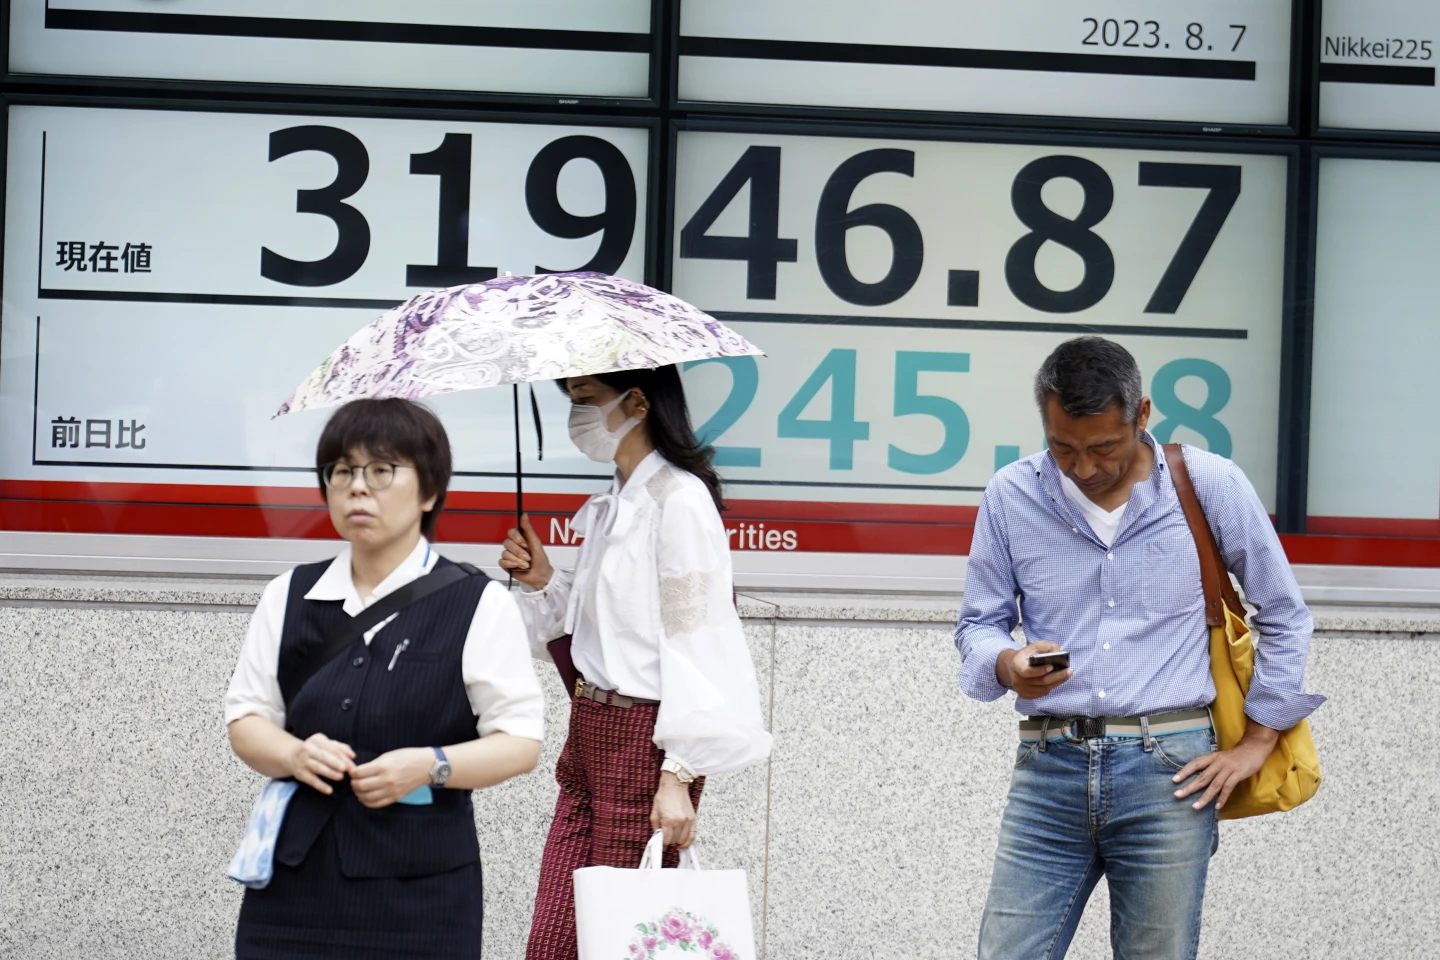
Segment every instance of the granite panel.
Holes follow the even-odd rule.
[[[963,698],[954,683],[958,659],[943,628],[781,623],[777,634],[768,919],[770,960],[832,960],[889,955],[923,959],[972,955],[1014,746],[1014,715],[1005,703],[981,704]],[[1327,782],[1314,802],[1289,814],[1223,824],[1221,848],[1212,866],[1200,955],[1211,959],[1278,956],[1422,958],[1434,956],[1433,932],[1440,927],[1440,904],[1426,892],[1440,875],[1440,840],[1430,823],[1440,799],[1440,745],[1416,720],[1440,709],[1433,641],[1320,639],[1313,646],[1310,687],[1331,697],[1314,719]],[[1108,957],[1108,899],[1102,883],[1091,903],[1069,956],[1084,959]]]
[[[219,707],[247,620],[243,614],[55,609],[0,609],[0,794],[6,797],[0,839],[0,896],[8,926],[0,940],[9,955],[28,958],[225,956],[230,946],[241,890],[223,876],[260,779],[230,754]]]
[[[845,960],[882,955],[916,958],[952,958],[973,951],[1014,744],[1011,715],[999,705],[984,705],[962,698],[955,684],[958,662],[948,626],[859,626],[781,623],[777,629],[770,868],[768,929],[769,960]]]
[[[1435,934],[1440,928],[1440,902],[1432,893],[1440,874],[1440,835],[1434,827],[1435,810],[1440,809],[1440,739],[1430,732],[1428,721],[1440,712],[1440,669],[1433,640],[1319,639],[1313,643],[1307,685],[1330,698],[1311,719],[1325,779],[1315,800],[1290,813],[1222,824],[1222,846],[1213,864],[1202,943],[1202,957],[1295,956],[1427,960],[1436,956]]]
[[[240,890],[223,875],[261,780],[229,753],[219,706],[248,618],[236,612],[5,606],[0,599],[0,938],[0,957],[229,957]],[[1004,703],[978,704],[960,695],[948,623],[762,619],[801,608],[754,603],[745,626],[777,744],[772,763],[710,781],[701,811],[701,840],[706,866],[747,868],[765,957],[775,960],[972,956],[1013,752],[1013,711]],[[1201,957],[1282,956],[1416,960],[1433,956],[1440,902],[1426,893],[1440,877],[1440,840],[1431,815],[1440,805],[1440,744],[1423,722],[1440,710],[1440,673],[1433,640],[1391,635],[1383,639],[1317,638],[1311,651],[1311,688],[1331,697],[1313,719],[1327,780],[1315,802],[1289,814],[1224,825],[1207,900]],[[551,735],[537,771],[475,797],[487,879],[486,957],[521,958],[539,860],[555,797],[553,770],[569,708],[552,668],[542,663]],[[1070,955],[1073,960],[1109,957],[1104,884],[1095,894]],[[166,602],[235,604],[235,592],[204,587]],[[854,615],[877,607],[842,597],[835,606]],[[1435,613],[1420,609],[1385,620],[1423,621]]]
[[[262,780],[231,754],[222,724],[221,701],[248,622],[245,614],[113,609],[0,607],[0,796],[0,951],[0,955],[30,958],[120,957],[183,958],[230,956],[241,889],[223,876]],[[555,801],[554,764],[563,743],[569,708],[557,676],[549,664],[537,664],[546,690],[548,737],[541,766],[530,774],[474,796],[486,878],[486,957],[521,958],[528,931],[541,851]],[[700,826],[706,866],[747,868],[758,912],[763,895],[767,769],[764,765],[708,783]],[[746,627],[767,707],[773,626],[761,620]]]

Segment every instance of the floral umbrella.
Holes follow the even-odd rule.
[[[499,278],[483,283],[423,293],[387,312],[348,339],[299,386],[275,415],[337,406],[358,398],[420,398],[462,390],[663,366],[696,360],[762,354],[760,350],[729,327],[681,300],[642,284],[599,273],[558,273]]]
[[[518,384],[660,366],[713,358],[758,355],[763,352],[730,328],[682,300],[642,284],[599,273],[577,272],[504,277],[481,283],[423,293],[394,308],[353,335],[305,379],[274,416],[338,406],[355,399],[400,397],[413,400],[446,393],[509,384],[515,386],[515,425],[517,501],[522,497]],[[540,414],[531,394],[538,435]]]

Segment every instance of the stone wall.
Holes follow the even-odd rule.
[[[229,957],[240,889],[223,874],[261,780],[229,753],[219,707],[259,585],[256,581],[195,582],[8,575],[0,583],[0,951],[5,958],[139,957],[172,960]],[[934,960],[972,956],[1015,740],[1013,708],[967,700],[957,691],[952,598],[752,597],[742,607],[777,747],[769,764],[710,782],[700,811],[706,865],[748,870],[763,956],[769,960],[848,960],[881,956]],[[1327,780],[1315,802],[1287,815],[1225,824],[1207,898],[1201,957],[1431,958],[1440,921],[1440,834],[1433,821],[1440,804],[1440,740],[1427,729],[1440,708],[1440,613],[1392,611],[1316,611],[1320,627],[1310,660],[1310,687],[1331,697],[1313,721]],[[521,958],[543,838],[556,792],[550,773],[562,742],[568,708],[549,665],[541,665],[549,706],[549,741],[537,772],[475,796],[486,878],[486,958]],[[1070,957],[1109,957],[1104,884],[1094,896]]]

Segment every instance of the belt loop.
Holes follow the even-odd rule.
[[[1052,717],[1046,716],[1042,718],[1042,724],[1040,732],[1040,741],[1039,748],[1041,752],[1047,752],[1048,744],[1048,728]]]
[[[1147,753],[1152,752],[1153,743],[1149,727],[1149,716],[1142,716],[1139,718],[1143,744],[1143,750]]]

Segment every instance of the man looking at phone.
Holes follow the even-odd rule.
[[[1021,737],[979,938],[980,960],[1051,960],[1063,957],[1098,878],[1109,879],[1114,956],[1150,960],[1194,960],[1208,863],[1218,844],[1217,816],[1235,786],[1259,770],[1279,736],[1325,699],[1302,691],[1312,621],[1265,509],[1243,472],[1227,459],[1187,446],[1185,462],[1224,559],[1255,608],[1256,670],[1246,702],[1247,732],[1237,747],[1217,752],[1207,708],[1214,698],[1198,554],[1162,452],[1146,428],[1150,413],[1138,366],[1123,346],[1086,336],[1058,346],[1036,374],[1035,393],[1049,449],[999,470],[988,486],[977,518],[956,642],[962,656],[961,686],[969,696],[989,702],[1015,690]],[[1022,618],[1028,646],[1010,636]]]

